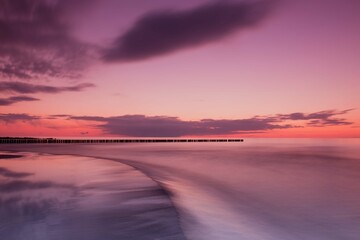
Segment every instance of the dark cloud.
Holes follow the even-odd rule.
[[[28,78],[49,77],[79,77],[79,70],[86,66],[87,58],[92,51],[92,47],[77,40],[70,33],[69,22],[67,22],[67,17],[71,9],[80,5],[74,3],[86,2],[85,1],[73,0],[50,1],[44,0],[0,0],[0,73],[3,77],[24,79]]]
[[[0,114],[0,121],[2,121],[6,123],[12,123],[18,121],[27,122],[36,120],[40,120],[42,118],[38,116],[36,116],[25,114]]]
[[[104,55],[105,61],[129,61],[140,60],[173,52],[180,49],[198,46],[211,42],[217,41],[237,31],[247,28],[255,26],[265,18],[272,4],[268,1],[256,2],[228,2],[223,1],[214,3],[183,11],[172,11],[154,12],[147,14],[142,17],[124,34],[116,39],[112,48],[107,49]]]
[[[184,121],[174,117],[160,116],[150,117],[142,115],[124,115],[126,116],[108,117],[109,118],[91,116],[75,117],[71,117],[70,119],[89,121],[97,121],[102,123],[98,126],[108,133],[116,135],[122,135],[136,137],[177,137],[191,135],[220,135],[233,134],[241,132],[248,132],[287,128],[294,127],[286,124],[281,125],[277,124],[275,120],[263,118],[240,119],[236,120],[219,120],[205,119],[198,121]]]
[[[24,155],[20,155],[8,154],[0,154],[0,159],[9,159],[18,158],[22,158],[23,156]]]
[[[5,177],[19,178],[26,177],[34,174],[31,173],[21,172],[18,172],[12,171],[6,168],[0,167],[0,175],[4,176]]]
[[[81,91],[85,89],[90,87],[94,87],[96,85],[89,83],[85,83],[79,84],[72,86],[62,87],[58,87],[46,85],[42,85],[26,83],[22,82],[12,81],[7,81],[3,82],[0,82],[0,92],[14,92],[23,94],[42,93],[58,93],[66,91]]]
[[[281,120],[303,120],[308,121],[306,125],[313,126],[323,126],[348,125],[353,124],[353,122],[348,121],[345,119],[336,117],[336,116],[345,114],[355,109],[348,109],[341,111],[331,110],[323,111],[307,114],[298,112],[289,114],[282,114],[277,116]]]
[[[0,120],[9,123],[19,121],[28,122],[45,119],[49,120],[54,119],[66,119],[69,121],[83,121],[83,124],[89,124],[90,127],[99,129],[106,133],[115,135],[135,137],[170,137],[193,136],[227,135],[236,134],[251,134],[262,133],[277,129],[284,129],[304,127],[309,126],[314,127],[322,127],[344,125],[350,125],[354,123],[344,118],[337,117],[353,110],[352,108],[347,110],[339,111],[334,110],[322,111],[308,114],[299,112],[288,114],[278,114],[270,116],[256,116],[251,118],[241,119],[204,119],[196,121],[188,121],[182,120],[177,117],[163,116],[128,115],[108,117],[96,116],[76,116],[65,114],[60,114],[41,117],[24,114],[0,114]],[[83,132],[80,134],[85,134],[88,132]]]
[[[27,101],[38,101],[39,99],[27,96],[11,96],[13,97],[4,98],[0,98],[0,106],[6,106],[11,105],[15,103]]]
[[[259,116],[246,119],[235,119],[231,120],[225,119],[220,120],[208,119],[204,119],[197,121],[185,121],[176,117],[160,116],[130,115],[110,117],[90,116],[68,116],[68,119],[73,120],[94,121],[99,123],[98,127],[105,132],[110,134],[137,137],[171,137],[192,136],[219,135],[254,133],[258,133],[276,129],[296,128],[301,126],[297,125],[289,124],[288,120],[296,121],[305,120],[307,125],[321,127],[327,126],[348,125],[353,123],[342,118],[338,118],[334,116],[345,114],[353,109],[341,111],[330,110],[307,114],[303,113],[281,114],[263,117]]]

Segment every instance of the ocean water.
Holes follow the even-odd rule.
[[[140,239],[275,240],[360,240],[360,139],[247,139],[241,143],[164,143],[94,144],[0,145],[0,239],[12,240],[45,239]]]

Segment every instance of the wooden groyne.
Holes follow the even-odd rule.
[[[64,143],[68,144],[85,143],[158,143],[191,142],[243,142],[243,139],[185,139],[67,139],[45,138],[0,138],[0,144],[45,144]]]

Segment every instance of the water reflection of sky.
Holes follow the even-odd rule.
[[[22,153],[23,157],[13,159],[11,154],[2,154],[0,172],[0,233],[1,239],[11,240],[52,239],[151,239],[163,237],[173,237],[173,239],[184,239],[177,221],[177,216],[168,197],[157,184],[139,172],[128,166],[114,162],[92,158],[28,153]]]
[[[360,187],[360,140],[341,139],[327,140],[304,139],[300,140],[289,139],[269,140],[259,139],[236,144],[209,143],[187,144],[142,144],[48,145],[31,146],[32,151],[57,154],[73,154],[113,160],[112,165],[123,163],[134,167],[153,179],[168,192],[180,218],[181,225],[188,239],[235,240],[241,239],[254,240],[276,240],[280,239],[293,240],[357,240],[360,235]],[[19,151],[28,147],[24,146],[12,146],[8,149]],[[142,202],[135,207],[142,213]],[[137,178],[131,179],[125,184],[132,187],[131,182]],[[100,160],[106,165],[112,161]],[[24,168],[15,171],[26,172]],[[83,168],[89,166],[89,161]],[[115,172],[120,170],[112,168]],[[100,175],[95,178],[101,179]]]

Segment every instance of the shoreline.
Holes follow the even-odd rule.
[[[6,229],[2,229],[0,233],[10,236],[24,237],[29,226],[41,225],[42,229],[41,233],[46,234],[49,238],[53,233],[60,234],[80,234],[85,239],[94,234],[99,234],[107,239],[115,239],[110,229],[117,228],[124,230],[120,232],[116,232],[117,238],[126,239],[134,236],[139,239],[168,238],[182,240],[186,239],[179,220],[178,212],[167,191],[153,179],[131,165],[102,158],[69,154],[56,154],[33,151],[20,151],[23,155],[17,154],[13,151],[9,152],[2,150],[0,157],[4,165],[0,172],[0,190],[1,194],[0,201],[3,205],[0,221],[8,221],[10,209],[16,209],[16,217],[26,220],[19,225],[9,225]],[[31,204],[33,210],[28,215],[24,210]],[[42,221],[33,221],[29,220],[40,214]],[[73,219],[77,219],[80,225],[75,223],[68,225]],[[56,218],[57,225],[49,224],[54,218]],[[85,227],[80,224],[85,224],[87,230],[79,232],[79,229]],[[71,171],[75,168],[74,173],[82,172],[74,176]],[[44,205],[42,213],[37,211]],[[14,228],[21,228],[17,233]],[[12,191],[8,190],[13,184]],[[163,229],[159,233],[156,229]],[[68,202],[74,205],[67,206]],[[111,219],[112,224],[107,223]],[[95,229],[94,220],[97,224]],[[13,197],[17,199],[12,202]],[[49,171],[54,173],[49,175]],[[61,194],[56,193],[61,190]]]

